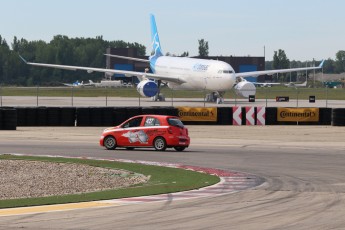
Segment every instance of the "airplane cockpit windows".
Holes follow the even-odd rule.
[[[225,74],[231,74],[234,72],[231,70],[219,70],[218,73],[220,74],[224,73]]]

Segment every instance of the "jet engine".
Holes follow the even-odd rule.
[[[149,80],[142,80],[137,86],[137,90],[141,96],[147,97],[151,97],[155,96],[158,92],[158,86],[156,82]]]
[[[250,82],[246,81],[242,81],[238,83],[234,88],[237,95],[243,97],[248,98],[250,94],[251,95],[255,95],[256,93],[256,88],[254,84]]]

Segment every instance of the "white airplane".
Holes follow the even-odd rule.
[[[71,87],[80,87],[84,86],[83,80],[82,82],[80,82],[77,80],[76,82],[72,83],[62,83],[63,85]]]
[[[123,74],[127,77],[137,76],[140,81],[137,86],[137,90],[142,96],[151,97],[155,100],[164,100],[164,98],[160,93],[160,87],[162,83],[166,83],[168,87],[177,90],[205,90],[211,93],[207,97],[207,101],[215,101],[219,104],[224,102],[223,96],[225,92],[233,87],[238,95],[244,97],[249,97],[249,95],[255,95],[256,91],[256,86],[252,83],[247,81],[243,81],[243,77],[264,75],[265,74],[272,75],[276,73],[283,73],[295,71],[304,71],[322,68],[323,62],[317,67],[311,67],[288,69],[235,73],[234,69],[226,62],[215,60],[208,60],[184,57],[178,57],[164,56],[161,47],[155,20],[152,14],[150,16],[152,44],[153,50],[149,60],[119,56],[115,56],[121,58],[149,63],[153,73],[129,71],[112,69],[60,65],[28,62],[21,57],[23,61],[30,65],[36,66],[57,68],[71,70],[84,70],[90,73],[94,71],[97,72],[103,72],[107,74]]]
[[[307,81],[306,81],[302,83],[290,82],[286,84],[284,84],[285,86],[290,87],[306,87],[307,85]]]
[[[90,86],[101,87],[121,87],[122,85],[122,81],[118,80],[102,80],[99,82],[94,82],[91,80],[89,80],[89,84]]]
[[[265,87],[270,87],[276,85],[281,85],[281,83],[275,83],[261,82],[254,82],[252,83],[256,86]]]

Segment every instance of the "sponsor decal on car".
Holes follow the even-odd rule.
[[[130,143],[133,143],[138,142],[147,144],[148,143],[148,139],[149,139],[147,135],[144,131],[140,130],[141,131],[134,132],[130,131],[126,133],[122,134],[122,136],[127,137]]]

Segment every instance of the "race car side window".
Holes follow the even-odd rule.
[[[144,127],[145,126],[160,126],[160,123],[158,119],[151,117],[147,117],[145,121]]]
[[[125,123],[122,127],[125,128],[136,127],[140,126],[142,119],[142,117],[140,117],[132,119]]]

